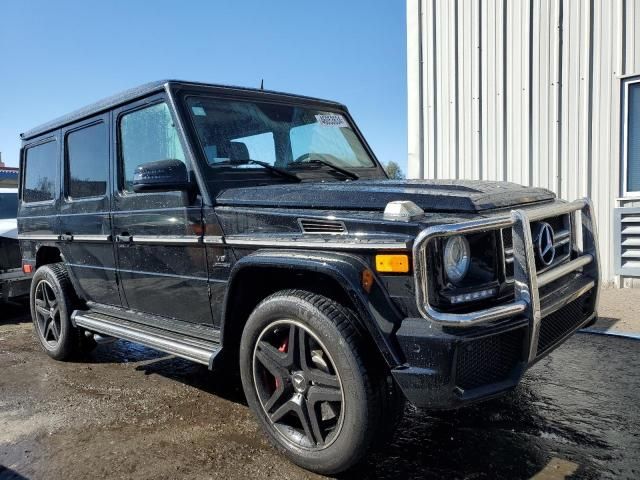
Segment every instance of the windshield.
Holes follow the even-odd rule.
[[[17,193],[0,193],[0,219],[15,219],[17,216],[18,202],[18,198]]]
[[[229,167],[247,169],[265,169],[249,160],[264,162],[281,169],[291,170],[302,169],[312,165],[317,169],[329,167],[327,163],[343,169],[371,168],[376,166],[344,114],[308,107],[246,101],[230,100],[193,96],[186,99],[188,109],[192,118],[207,161],[211,167]]]

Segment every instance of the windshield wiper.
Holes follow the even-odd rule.
[[[321,164],[331,168],[347,177],[351,178],[353,180],[359,180],[359,175],[344,168],[336,165],[328,161],[319,158],[315,158],[302,162],[295,162],[289,165],[295,165],[296,167],[307,164]]]
[[[240,160],[231,160],[220,163],[226,164],[237,165],[255,164],[263,167],[269,171],[281,176],[300,182],[301,180],[298,176],[283,169],[274,166],[266,162],[250,159],[244,159]]]

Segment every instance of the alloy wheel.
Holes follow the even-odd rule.
[[[61,321],[59,303],[52,285],[46,280],[41,280],[37,285],[35,291],[35,313],[37,326],[42,339],[49,347],[54,348],[58,345],[61,337]]]
[[[328,351],[319,339],[305,326],[295,320],[279,320],[270,324],[262,331],[254,348],[253,359],[253,370],[254,382],[260,403],[269,422],[275,430],[285,441],[298,447],[313,450],[326,448],[337,438],[342,426],[344,414],[344,399],[342,382]]]

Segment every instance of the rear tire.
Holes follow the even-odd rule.
[[[386,409],[399,402],[392,396],[388,381],[388,370],[356,328],[357,317],[350,309],[324,296],[300,290],[285,290],[274,294],[262,301],[250,316],[244,329],[240,347],[240,372],[247,401],[270,440],[280,452],[301,467],[322,474],[340,473],[356,465],[370,449],[388,441],[398,419],[396,407],[392,416]]]
[[[94,340],[85,336],[83,331],[73,327],[70,316],[78,302],[66,269],[62,263],[43,265],[35,273],[32,280],[30,294],[30,300],[31,314],[36,334],[44,351],[51,357],[57,360],[67,360],[75,356],[86,353],[95,347]]]

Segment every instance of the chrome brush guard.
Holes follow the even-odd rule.
[[[542,313],[539,289],[580,269],[585,280],[577,291],[572,292],[571,298],[576,298],[595,288],[595,304],[597,308],[599,288],[599,263],[596,228],[592,203],[588,198],[568,203],[557,203],[549,206],[512,210],[510,215],[467,222],[429,227],[419,234],[414,244],[413,255],[417,305],[422,316],[437,323],[454,327],[466,327],[519,316],[529,319],[530,331],[529,360],[536,357]],[[429,301],[429,275],[427,269],[428,246],[433,239],[498,230],[512,228],[514,264],[514,300],[508,303],[467,313],[444,313],[434,308]],[[572,259],[542,273],[537,273],[530,223],[547,218],[569,214],[571,225]]]

